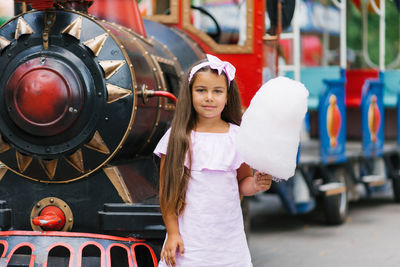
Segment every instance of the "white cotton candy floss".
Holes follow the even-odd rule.
[[[241,155],[246,163],[258,171],[267,173],[277,178],[286,180],[294,175],[296,166],[296,159],[300,137],[301,128],[305,114],[307,110],[307,103],[308,91],[302,83],[285,77],[278,77],[268,81],[260,88],[251,101],[250,105],[243,116],[241,126],[237,138],[236,146],[238,151]]]

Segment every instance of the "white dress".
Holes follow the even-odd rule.
[[[192,131],[191,136],[193,158],[190,178],[186,195],[186,205],[184,213],[178,217],[179,230],[184,244],[184,256],[176,254],[177,266],[182,267],[251,267],[252,265],[244,229],[237,178],[237,170],[243,162],[242,158],[236,153],[234,142],[239,126],[230,124],[229,132],[225,133],[206,133]],[[154,151],[156,155],[166,154],[170,131],[169,129],[159,143]],[[166,264],[162,260],[158,265],[162,267]],[[185,165],[189,162],[186,158]]]

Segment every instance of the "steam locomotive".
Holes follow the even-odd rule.
[[[105,13],[110,1],[51,0],[21,1],[31,6],[34,10],[17,15],[0,28],[0,145],[0,160],[3,164],[0,170],[0,266],[156,266],[161,241],[165,231],[157,202],[158,168],[151,152],[170,124],[173,114],[181,76],[197,60],[204,57],[204,51],[183,31],[150,21],[143,23],[136,1],[112,1],[126,14],[118,14],[119,20],[110,21]],[[97,17],[88,14],[88,7],[93,4],[92,11]]]
[[[270,33],[276,31],[279,35],[265,35],[265,0],[229,0],[233,7],[214,5],[223,19],[224,26],[203,8],[191,5],[191,0],[150,1],[157,4],[149,15],[140,11],[136,0],[18,0],[19,5],[33,7],[31,11],[24,10],[0,27],[0,155],[0,266],[157,266],[157,258],[165,232],[157,198],[158,173],[157,160],[151,155],[155,145],[169,126],[173,115],[180,82],[184,72],[196,61],[211,53],[235,65],[243,104],[247,106],[265,77],[278,73],[279,37],[283,25],[290,24],[294,6],[281,6],[281,1],[274,1],[284,16],[275,16],[279,23],[271,23]],[[377,82],[368,83],[372,89],[366,90],[352,84],[351,77],[337,67],[327,74],[319,68],[301,74],[311,94],[309,106],[311,135],[317,129],[319,137],[301,145],[298,168],[294,179],[274,185],[270,191],[276,191],[291,214],[308,212],[314,208],[316,199],[322,198],[328,224],[339,224],[345,222],[349,194],[355,186],[362,183],[371,192],[386,182],[382,175],[387,169],[393,182],[395,195],[399,200],[398,151],[397,145],[381,158],[357,146],[356,152],[346,148],[346,105],[356,98],[358,115],[348,119],[347,124],[357,126],[363,114],[366,127],[361,131],[367,135],[376,132],[379,119],[376,103],[381,103],[382,93],[375,93]],[[239,27],[228,28],[231,21],[245,23]],[[362,97],[373,102],[364,101],[367,108],[359,109]],[[193,10],[199,11],[206,19],[199,20]],[[383,148],[383,141],[373,141]]]

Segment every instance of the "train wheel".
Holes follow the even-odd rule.
[[[384,157],[385,161],[389,174],[389,175],[392,180],[392,186],[394,198],[395,202],[400,203],[400,160],[399,155],[395,154],[396,155],[390,155],[386,157]]]
[[[393,191],[395,202],[400,203],[400,177],[399,175],[395,175],[392,179],[392,185]]]
[[[338,194],[328,195],[324,195],[324,210],[327,224],[333,225],[337,225],[342,224],[345,220],[347,216],[348,210],[348,194],[347,187],[345,191]],[[337,182],[342,183],[346,186],[346,173],[344,169],[339,168],[334,170],[332,177],[335,180],[331,182]]]

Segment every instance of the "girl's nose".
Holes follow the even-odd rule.
[[[208,94],[206,96],[207,98],[205,99],[209,101],[212,100],[212,92],[210,91],[206,93]]]

